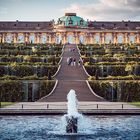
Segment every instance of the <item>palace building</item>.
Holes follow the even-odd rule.
[[[63,17],[59,18],[57,22],[52,21],[32,22],[18,21],[18,20],[14,22],[9,21],[5,22],[1,21],[0,24],[0,42],[3,43],[44,43],[57,44],[61,43],[64,44],[68,43],[77,44],[83,43],[81,44],[95,44],[97,43],[102,44],[115,43],[113,44],[122,43],[126,44],[129,43],[140,43],[140,21],[117,21],[113,22],[107,21],[100,22],[102,21],[87,21],[80,17],[75,14],[77,13],[66,13]]]

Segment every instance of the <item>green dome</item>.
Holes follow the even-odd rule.
[[[69,26],[79,26],[86,27],[87,26],[87,22],[84,20],[82,20],[84,19],[78,16],[76,16],[76,13],[66,13],[65,16],[62,17],[58,19],[58,25]]]

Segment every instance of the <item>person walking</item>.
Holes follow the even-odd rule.
[[[76,58],[74,58],[73,61],[73,65],[76,66]]]
[[[81,64],[81,61],[79,57],[78,66],[82,65]]]
[[[69,65],[73,66],[72,65],[72,57],[70,57],[69,61]]]
[[[67,61],[68,66],[69,64],[70,58],[68,56]]]

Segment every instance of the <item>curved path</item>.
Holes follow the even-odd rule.
[[[76,91],[77,97],[79,101],[103,101],[103,99],[101,99],[92,94],[90,90],[87,85],[86,81],[88,77],[83,69],[83,67],[81,66],[75,65],[77,66],[71,66],[67,65],[67,58],[69,57],[76,58],[76,61],[78,61],[80,57],[79,52],[78,54],[78,50],[76,46],[77,45],[66,45],[64,49],[63,58],[61,62],[61,68],[60,70],[55,78],[58,79],[58,84],[56,88],[53,93],[49,96],[38,101],[57,102],[62,102],[67,101],[67,95],[70,90],[70,89],[74,89]],[[72,48],[76,49],[73,51],[69,51],[69,49],[74,49]]]

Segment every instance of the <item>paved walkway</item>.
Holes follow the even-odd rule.
[[[76,45],[66,45],[64,49],[64,52],[62,58],[63,58],[61,64],[61,68],[59,72],[55,78],[58,79],[58,84],[52,95],[51,95],[48,97],[44,98],[38,101],[47,102],[63,102],[67,101],[67,95],[70,90],[70,89],[74,89],[76,91],[77,97],[79,101],[103,101],[103,99],[97,97],[93,94],[91,92],[87,85],[86,81],[88,77],[83,69],[83,67],[82,66],[78,66],[78,64],[75,66],[69,66],[67,63],[67,58],[70,57],[75,58],[78,63],[78,59],[79,61],[80,56],[77,49]],[[75,49],[74,51],[70,51],[70,49]]]

